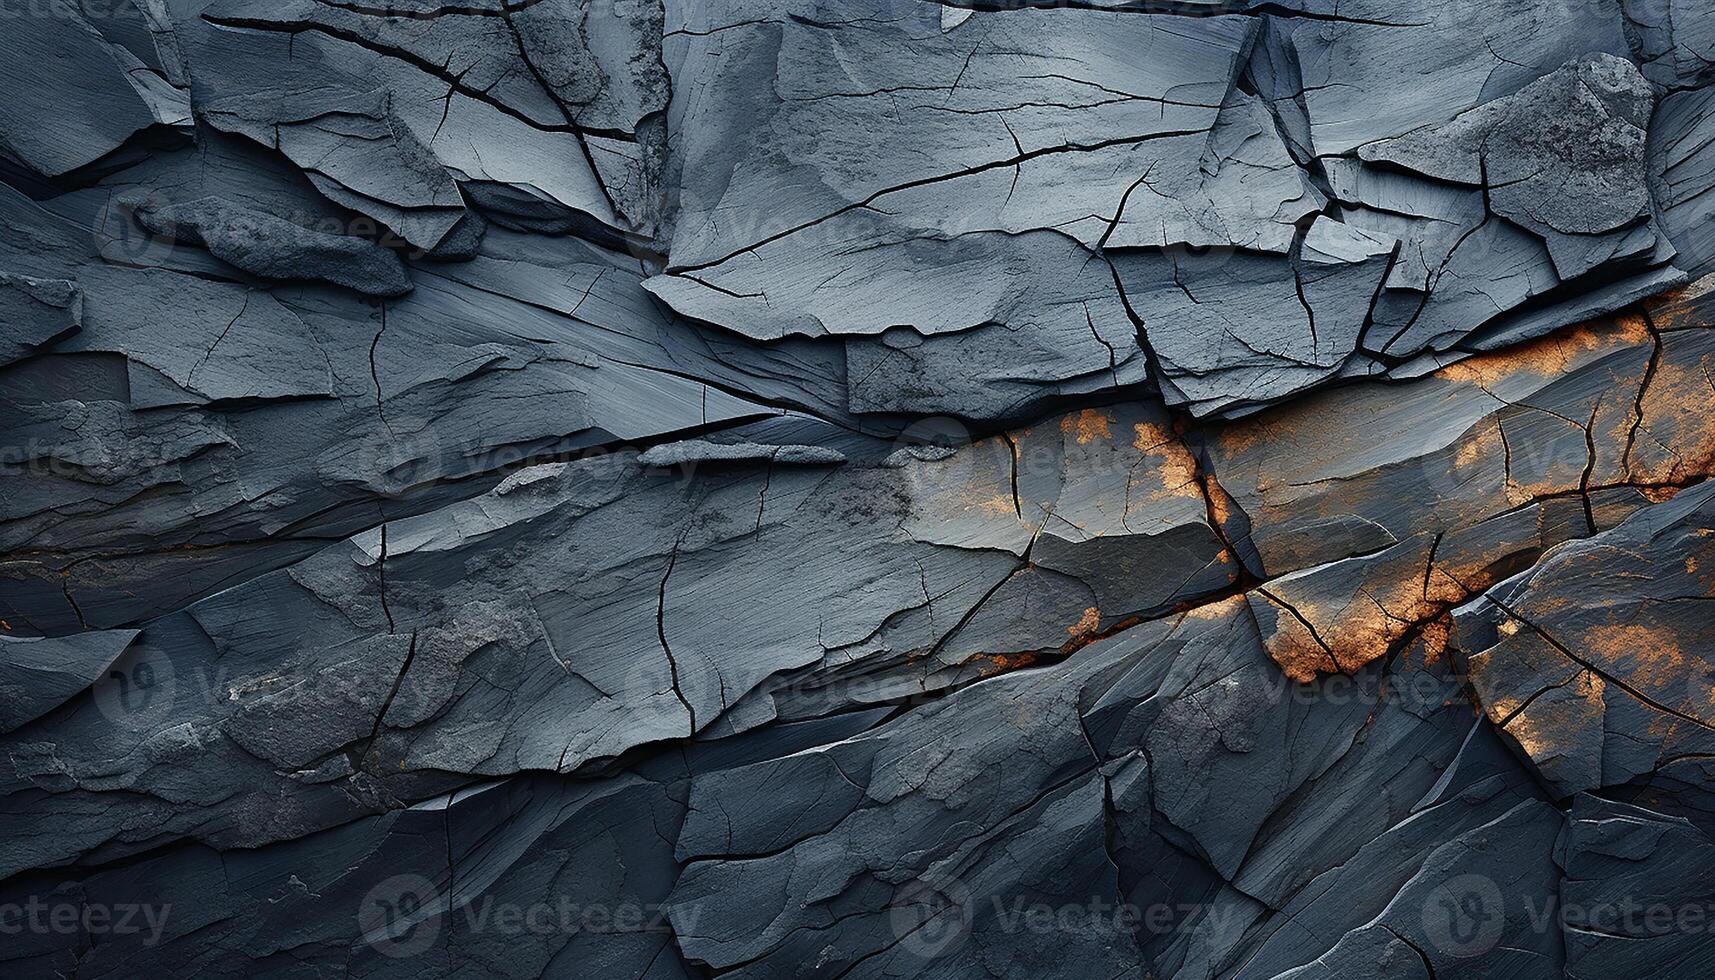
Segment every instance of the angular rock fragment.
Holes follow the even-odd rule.
[[[273,279],[309,278],[326,281],[372,295],[397,296],[409,291],[412,284],[402,262],[393,252],[360,238],[324,234],[264,213],[241,208],[216,198],[208,198],[139,212],[139,219],[151,232],[208,248],[215,256],[247,272]]]
[[[60,177],[103,158],[136,135],[160,122],[177,123],[186,118],[182,108],[170,109],[172,86],[144,66],[123,44],[114,44],[83,15],[81,5],[64,0],[44,0],[38,3],[20,3],[7,11],[5,37],[0,40],[0,85],[11,94],[0,108],[0,154],[45,177]],[[126,0],[115,5],[115,20],[141,19],[149,5]]]
[[[1518,745],[1547,784],[1562,796],[1648,778],[1658,767],[1683,755],[1707,752],[1715,733],[1715,669],[1711,664],[1706,606],[1715,588],[1708,576],[1713,486],[1703,485],[1682,492],[1671,501],[1638,511],[1611,531],[1555,549],[1537,566],[1495,587],[1457,614],[1459,645],[1469,659],[1473,688],[1490,719]]]
[[[698,440],[688,440],[655,447],[641,454],[637,460],[645,466],[692,466],[703,462],[762,461],[786,465],[837,465],[847,461],[843,453],[817,446],[801,445],[770,446],[753,443],[724,444]]]
[[[1580,794],[1574,800],[1558,846],[1558,861],[1564,869],[1560,923],[1566,947],[1566,977],[1581,979],[1606,975],[1625,967],[1643,949],[1651,962],[1670,964],[1673,971],[1690,977],[1710,968],[1712,951],[1699,940],[1712,898],[1704,871],[1715,859],[1707,826],[1686,818]]]
[[[1298,166],[1278,132],[1275,118],[1261,99],[1234,88],[1204,140],[1186,139],[1206,144],[1201,160],[1177,160],[1164,153],[1130,190],[1105,243],[1108,247],[1169,247],[1239,249],[1285,254],[1292,243],[1297,224],[1320,211],[1325,201],[1305,170]]]
[[[1271,651],[1290,675],[1305,679],[1317,671],[1348,670],[1377,658],[1455,605],[1532,563],[1550,546],[1608,528],[1678,485],[1708,477],[1715,452],[1695,391],[1715,339],[1701,326],[1655,333],[1640,316],[1576,327],[1528,345],[1454,364],[1416,383],[1350,387],[1210,432],[1206,450],[1211,472],[1246,519],[1265,583],[1249,594]]]
[[[1715,238],[1710,231],[1710,216],[1715,210],[1710,202],[1715,193],[1715,97],[1708,88],[1669,94],[1662,99],[1650,132],[1651,185],[1665,232],[1671,236],[1686,268],[1703,275],[1715,267]]]
[[[0,719],[0,732],[9,732],[49,712],[99,680],[105,670],[115,662],[139,631],[133,630],[116,630],[52,638],[19,638],[0,636]]]
[[[1574,58],[1591,53],[1625,56],[1628,51],[1619,1],[1577,10],[1545,0],[1497,8],[1477,0],[1425,5],[1406,0],[1374,0],[1354,5],[1301,0],[1290,5],[1314,16],[1283,20],[1300,69],[1312,148],[1317,155],[1341,154],[1382,138],[1400,136],[1425,125],[1444,122],[1497,97],[1515,92]]]
[[[395,117],[452,173],[475,184],[473,198],[494,201],[485,187],[558,216],[582,215],[592,224],[648,240],[655,234],[661,203],[659,179],[665,140],[658,122],[666,107],[669,86],[661,59],[661,9],[658,2],[595,4],[561,0],[516,4],[414,4],[410,11],[307,1],[284,4],[221,0],[204,11],[209,23],[288,36],[293,44],[268,47],[269,57],[294,57],[301,46],[313,48],[325,64],[384,85]]]
[[[1337,376],[1355,350],[1392,259],[1393,247],[1352,249],[1329,245],[1336,254],[1312,250],[1296,259],[1235,253],[1226,255],[1162,254],[1115,260],[1128,307],[1143,322],[1148,345],[1155,354],[1162,374],[1158,381],[1170,402],[1201,416],[1260,406]]]
[[[1641,72],[1654,84],[1669,90],[1702,86],[1715,79],[1715,62],[1715,29],[1697,3],[1679,0],[1621,0],[1628,38]]]
[[[1415,130],[1406,135],[1365,145],[1358,153],[1365,162],[1387,162],[1442,181],[1488,187],[1487,200],[1492,211],[1555,242],[1553,235],[1591,235],[1615,230],[1636,222],[1648,209],[1648,191],[1643,178],[1644,138],[1654,100],[1646,81],[1628,61],[1612,55],[1599,55],[1567,64],[1513,94],[1479,106],[1442,125]]]
[[[326,799],[325,780],[368,782],[369,773],[322,769],[343,748],[378,776],[435,782],[429,771],[505,774],[529,767],[568,771],[653,741],[689,735],[710,727],[746,729],[829,696],[860,705],[976,679],[1038,654],[1074,649],[1124,621],[1220,589],[1236,577],[1187,452],[1173,440],[1160,413],[1139,408],[1067,416],[1045,433],[991,441],[939,462],[857,471],[777,466],[772,453],[738,470],[647,476],[626,456],[519,473],[483,498],[382,528],[285,570],[221,594],[150,627],[143,657],[151,675],[177,677],[210,736],[295,774],[290,781],[244,777],[247,793],[167,831],[263,842],[350,811],[350,799]],[[238,636],[217,623],[261,625],[244,609],[273,608],[298,624],[287,637],[266,626],[221,656],[217,676],[198,668],[200,635]],[[520,539],[545,542],[570,534],[587,574],[544,590],[559,560],[553,548],[520,565],[513,553]],[[269,798],[303,799],[269,825],[226,829],[218,813]],[[75,724],[54,737],[64,766],[105,765],[103,742],[69,743]],[[647,535],[613,530],[667,506],[684,514]],[[769,566],[827,570],[755,594]],[[134,839],[102,819],[78,847]],[[570,740],[537,728],[548,715],[584,719]],[[724,626],[743,602],[759,602],[742,638]],[[442,580],[450,560],[474,576],[467,591]],[[1020,498],[976,499],[980,487],[1006,493],[1016,471]],[[1021,607],[1013,597],[1034,587],[1051,591]],[[551,701],[510,692],[554,690]],[[1145,584],[1163,569],[1174,573],[1166,583]],[[69,807],[84,795],[67,787]],[[770,676],[799,671],[782,685]]]
[[[0,272],[0,365],[11,363],[39,352],[80,329],[82,316],[82,296],[77,284],[66,280],[46,280]]]
[[[849,338],[854,384],[880,379],[854,406],[867,411],[946,411],[981,418],[1016,415],[1033,395],[1098,390],[1141,381],[1142,355],[1113,283],[1089,250],[1109,235],[1138,236],[1121,224],[1130,191],[1158,157],[1156,142],[1171,141],[1193,166],[1216,122],[1234,65],[1252,27],[1238,17],[1158,25],[1156,19],[1065,10],[981,12],[944,33],[933,6],[902,8],[897,17],[852,20],[813,4],[757,23],[722,4],[670,10],[669,68],[684,79],[669,120],[684,141],[669,269],[649,287],[678,311],[762,339],[831,335]],[[794,95],[766,109],[740,103],[758,72]],[[1020,69],[1009,38],[1048,38],[1055,47],[1030,56],[1037,64]],[[819,76],[817,66],[833,56],[863,73],[848,82]],[[801,134],[863,132],[862,146]],[[891,84],[907,62],[918,81],[895,90]],[[753,225],[726,220],[734,210],[761,220]]]
[[[399,234],[405,242],[424,250],[434,250],[464,216],[463,203],[453,179],[391,110],[391,96],[384,90],[335,87],[321,84],[315,88],[224,96],[199,106],[199,112],[214,128],[244,136],[284,154],[305,172],[317,189],[336,203],[371,216]]]

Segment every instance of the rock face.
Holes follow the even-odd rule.
[[[1152,977],[1197,980],[1705,979],[1715,973],[1715,200],[1715,5],[1706,0],[1182,0],[386,0],[0,0],[0,793],[0,970],[6,977]]]

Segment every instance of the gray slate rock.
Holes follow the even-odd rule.
[[[270,279],[312,278],[344,286],[372,296],[400,296],[412,289],[411,280],[402,261],[392,251],[357,237],[329,235],[302,227],[263,212],[244,209],[217,198],[205,199],[138,212],[139,219],[150,232],[209,249],[215,256],[247,272]]]
[[[48,0],[3,12],[0,71],[18,90],[0,116],[0,971],[8,977],[430,978],[1149,977],[1202,980],[1704,977],[1715,788],[1709,615],[1715,325],[1708,233],[1710,16],[1691,0],[1423,4],[1417,0],[862,0],[283,0]]]
[[[0,272],[0,366],[34,355],[81,329],[82,311],[82,296],[77,283],[65,280],[46,280]]]

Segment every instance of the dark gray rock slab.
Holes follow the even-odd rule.
[[[1496,586],[1457,614],[1459,646],[1469,660],[1473,686],[1485,711],[1561,797],[1649,777],[1657,767],[1679,755],[1705,752],[1715,732],[1710,712],[1715,690],[1707,623],[1711,488],[1706,485],[1687,490],[1665,503],[1638,511],[1613,529],[1595,537],[1561,545],[1534,568]]]
[[[139,631],[133,630],[113,630],[53,638],[0,636],[0,691],[4,697],[0,704],[0,731],[11,731],[49,712],[102,678],[104,671],[118,660]]]
[[[35,354],[80,329],[82,316],[82,295],[77,283],[65,280],[46,280],[0,272],[0,341],[0,364],[7,364]]]
[[[270,279],[315,279],[349,287],[369,295],[396,297],[410,291],[412,281],[397,254],[361,238],[328,234],[305,228],[263,212],[249,210],[215,197],[138,211],[139,222],[152,233],[208,248],[213,255],[247,272]]]

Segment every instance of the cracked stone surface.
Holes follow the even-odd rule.
[[[1205,980],[1703,979],[1715,972],[1715,197],[1715,4],[1704,0],[203,0],[0,0],[0,668],[0,972],[9,977],[793,978],[1140,977]]]

